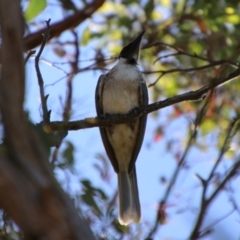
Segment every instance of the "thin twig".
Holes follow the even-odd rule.
[[[37,55],[35,59],[35,66],[37,74],[38,81],[40,93],[41,101],[42,105],[43,117],[43,122],[45,122],[46,123],[50,121],[50,111],[48,111],[47,104],[47,100],[48,96],[49,95],[45,96],[44,89],[44,82],[40,71],[39,64],[39,60],[46,43],[49,37],[50,29],[51,29],[50,22],[52,20],[48,19],[50,20],[46,21],[47,28],[45,33],[43,36],[43,40],[41,46]]]
[[[66,75],[68,74],[66,71],[55,64],[45,59],[41,58],[40,61],[41,62],[46,64],[54,68],[55,68]],[[46,84],[45,87],[47,86]]]
[[[170,56],[183,55],[193,58],[196,58],[200,60],[206,61],[210,63],[217,62],[209,59],[209,58],[198,55],[195,53],[190,53],[186,52],[179,48],[169,44],[163,42],[157,41],[155,43],[148,46],[146,46],[142,49],[145,49],[153,46],[162,45],[172,49],[176,51],[177,52],[168,55],[162,56],[161,56],[154,61],[154,63],[159,60],[163,58],[170,57]],[[230,60],[224,60],[223,59],[224,63],[228,63],[237,67],[238,67],[238,64]]]
[[[240,214],[240,209],[238,205],[238,199],[237,201],[233,195],[233,191],[231,188],[230,190],[232,194],[230,197],[230,201],[232,204],[234,208],[238,213],[239,216]]]
[[[198,67],[186,68],[177,68],[168,70],[164,70],[148,71],[143,71],[143,74],[148,74],[161,73],[161,76],[157,78],[157,80],[149,85],[148,87],[154,86],[159,80],[163,75],[176,72],[186,72],[199,71],[216,66],[221,65],[224,63],[226,63],[226,60],[220,60],[218,61],[212,62],[209,64]]]
[[[191,240],[195,240],[199,238],[200,237],[200,233],[199,230],[202,224],[202,222],[204,218],[205,213],[210,204],[214,199],[220,191],[230,179],[231,178],[237,173],[237,171],[240,167],[240,159],[238,159],[232,167],[230,171],[229,172],[216,189],[210,197],[201,204],[200,212],[199,213],[198,218],[189,239]]]
[[[77,73],[83,72],[88,71],[92,71],[99,70],[104,71],[108,71],[111,69],[105,69],[98,67],[93,67],[97,64],[95,63],[93,64],[92,64],[88,66],[81,69],[78,69]],[[70,74],[65,74],[67,75],[57,80],[50,84],[48,84],[44,87],[52,86],[58,83],[67,77],[71,77],[76,74],[76,73],[72,74],[74,73],[68,73]]]
[[[200,238],[205,236],[210,233],[211,233],[211,229],[217,224],[228,217],[229,216],[237,209],[233,208],[232,210],[220,218],[218,219],[213,223],[209,226],[202,230],[200,234],[199,235]]]
[[[236,128],[234,132],[232,132],[235,125],[238,120],[237,118],[235,119],[230,123],[226,132],[227,132],[227,134],[224,141],[223,146],[222,145],[221,150],[219,154],[218,158],[215,163],[211,171],[207,180],[205,181],[210,182],[214,174],[216,169],[220,162],[223,157],[223,156],[227,150],[230,141],[236,133]]]
[[[75,44],[75,61],[71,63],[72,71],[71,70],[71,75],[69,75],[67,83],[67,91],[68,91],[66,100],[63,113],[63,121],[68,122],[70,118],[71,107],[72,103],[72,84],[73,78],[77,72],[78,68],[79,50],[78,42],[78,38],[77,33],[73,30],[72,32],[74,36],[75,40],[74,42]]]
[[[51,161],[50,161],[53,166],[57,160],[57,158],[59,151],[59,147],[56,147],[53,152],[52,155]]]
[[[208,203],[212,202],[213,198],[214,199],[221,189],[223,189],[227,181],[236,174],[238,169],[239,169],[240,165],[240,159],[238,160],[237,160],[235,164],[233,166],[229,172],[226,176],[218,186],[212,194],[208,199]]]
[[[78,60],[78,63],[85,62],[92,62],[94,61],[96,63],[107,62],[105,61],[113,62],[117,60],[118,58],[118,56],[109,56],[111,57],[97,58],[92,58],[80,60]],[[65,65],[69,64],[69,61],[65,61],[67,62],[53,62],[53,64]]]
[[[180,54],[177,52],[175,53],[171,53],[161,56],[154,61],[153,64],[155,64],[158,60],[171,57],[174,56],[176,56]]]
[[[220,61],[216,61],[209,64],[198,67],[184,68],[177,68],[168,70],[164,70],[148,71],[144,71],[141,73],[146,74],[162,73],[166,74],[168,73],[181,72],[187,72],[203,70],[207,68],[213,67],[218,65],[222,65],[222,64],[227,62],[224,60],[218,60]]]
[[[26,59],[25,57],[24,63],[26,64],[31,56],[36,53],[36,50],[30,50],[27,54]]]

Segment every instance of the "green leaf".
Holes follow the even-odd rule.
[[[201,126],[201,128],[203,136],[206,136],[204,135],[208,134],[213,131],[213,130],[216,126],[216,122],[212,119],[210,118],[206,118],[208,119],[205,119]]]
[[[70,168],[70,170],[73,170],[72,167],[74,163],[74,154],[73,156],[74,150],[74,146],[71,142],[67,141],[66,142],[67,146],[66,147],[63,151],[62,154],[62,159],[59,164],[58,162],[56,165],[56,166],[63,169],[66,168]]]
[[[231,15],[225,16],[224,20],[226,21],[224,22],[228,22],[234,24],[239,24],[240,20],[240,18],[238,14],[233,14]]]
[[[102,214],[101,210],[98,205],[96,201],[96,197],[99,197],[104,200],[107,200],[107,196],[106,195],[101,189],[93,187],[90,181],[86,179],[84,180],[82,180],[81,183],[83,184],[84,188],[84,194],[81,195],[82,200],[89,206],[92,207],[95,212],[98,216],[101,216]]]
[[[88,180],[82,180],[81,182],[88,191],[92,193],[90,194],[99,195],[100,195],[101,199],[106,200],[108,199],[106,195],[100,188],[96,188],[92,186],[90,181]]]
[[[225,157],[229,159],[233,159],[235,157],[236,153],[236,151],[232,149],[230,149],[226,151]]]
[[[74,147],[72,143],[70,142],[66,142],[67,146],[63,153],[63,157],[67,160],[68,160],[69,163],[73,163],[74,159],[73,155],[74,149]]]
[[[171,2],[170,0],[161,0],[160,3],[161,1],[161,6],[166,7],[170,7],[172,3]]]
[[[130,16],[121,16],[118,18],[119,22],[119,27],[122,26],[130,26],[130,25],[132,21],[129,17]],[[121,36],[121,33],[120,34]]]
[[[81,45],[86,46],[84,45],[88,45],[87,44],[91,38],[91,33],[88,27],[84,30],[81,41]]]
[[[176,14],[181,14],[184,9],[186,2],[186,0],[178,0],[177,2],[176,0],[175,8],[176,9],[174,9]]]
[[[94,209],[95,213],[99,216],[101,216],[102,213],[101,213],[100,209],[97,204],[91,193],[92,192],[87,191],[86,193],[81,195],[82,199],[86,204]]]
[[[152,0],[148,1],[147,1],[146,5],[144,7],[145,13],[147,18],[150,19],[153,11],[154,9],[154,1]]]
[[[27,8],[25,12],[25,20],[28,22],[34,18],[38,15],[45,9],[47,4],[46,1],[47,0],[30,0]]]
[[[103,13],[107,13],[112,12],[110,13],[116,12],[121,15],[124,14],[128,14],[126,6],[123,4],[111,2],[104,2],[104,3],[98,10],[98,12]]]

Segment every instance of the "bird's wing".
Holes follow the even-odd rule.
[[[129,171],[130,173],[133,169],[135,165],[135,161],[136,161],[138,155],[141,148],[145,132],[146,125],[147,119],[147,115],[144,115],[139,118],[138,135],[136,138],[136,141],[132,156],[131,161],[129,167]],[[148,105],[148,93],[147,86],[145,81],[142,76],[142,78],[140,83],[139,92],[139,107],[146,106]]]
[[[101,127],[99,128],[101,137],[108,156],[111,162],[116,173],[118,173],[118,165],[116,157],[113,149],[108,139],[106,128],[101,128]],[[102,100],[102,94],[104,86],[104,80],[107,76],[107,74],[102,74],[99,78],[96,89],[95,96],[95,101],[96,111],[98,116],[102,116],[104,115],[103,111]]]

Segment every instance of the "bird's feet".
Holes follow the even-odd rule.
[[[131,109],[128,113],[129,114],[137,114],[139,110],[139,107],[135,107]]]

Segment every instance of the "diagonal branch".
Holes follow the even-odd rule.
[[[99,8],[100,8],[105,1],[103,0],[96,0],[86,5],[85,6],[84,8],[80,10],[75,12],[72,16],[68,17],[61,21],[52,25],[51,34],[49,37],[49,40],[60,35],[63,32],[69,29],[73,28],[77,26],[88,18]],[[46,28],[45,28],[30,34],[24,38],[24,51],[28,51],[38,46],[42,43],[42,34],[46,33]]]
[[[199,89],[195,91],[192,91],[182,94],[157,102],[150,104],[147,106],[135,109],[128,114],[118,115],[112,115],[107,117],[103,117],[87,118],[82,120],[76,121],[71,121],[67,123],[63,122],[51,122],[45,125],[45,130],[46,132],[66,130],[78,130],[87,128],[98,127],[104,127],[109,126],[113,124],[119,124],[128,122],[133,119],[138,118],[142,115],[150,113],[174,104],[179,103],[185,101],[189,101],[203,99],[207,93],[216,87],[233,79],[240,76],[240,67],[225,77],[212,79],[210,83]]]

